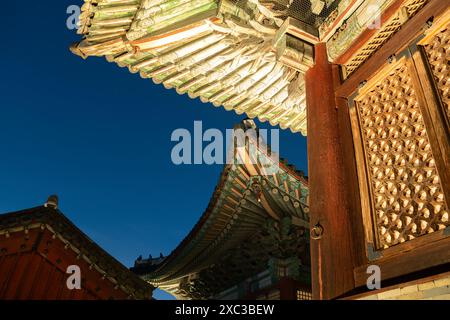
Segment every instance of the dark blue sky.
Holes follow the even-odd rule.
[[[131,266],[138,255],[169,254],[191,229],[206,207],[222,170],[220,165],[174,166],[171,161],[170,152],[175,143],[170,141],[171,132],[178,128],[192,129],[194,120],[203,120],[203,128],[218,128],[223,132],[244,118],[235,114],[166,89],[116,66],[101,58],[80,59],[68,50],[69,45],[80,37],[66,27],[66,8],[71,4],[81,5],[81,0],[47,2],[29,1],[25,4],[15,1],[3,3],[3,26],[0,55],[2,63],[0,89],[0,212],[4,213],[43,204],[49,194],[59,194],[60,208],[69,218],[103,248],[127,266]],[[280,131],[280,154],[306,173],[306,138],[288,131]],[[166,298],[165,294],[157,293],[156,298]]]

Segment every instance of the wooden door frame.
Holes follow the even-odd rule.
[[[368,215],[370,211],[369,187],[367,183],[367,175],[364,170],[358,170],[356,165],[356,173],[347,173],[347,177],[356,183],[360,198],[350,200],[355,206],[359,206],[362,222],[365,227],[362,234],[358,227],[354,226],[356,251],[359,256],[354,260],[362,263],[354,268],[355,288],[366,286],[367,276],[366,272],[368,265],[377,264],[382,268],[382,280],[394,279],[411,273],[445,264],[450,262],[450,228],[445,229],[400,245],[378,252],[370,244],[374,243],[373,234],[372,217]],[[422,38],[421,34],[427,29],[429,20],[445,13],[448,8],[444,1],[432,0],[395,35],[344,82],[337,86],[335,92],[337,100],[338,109],[348,108],[348,116],[347,121],[351,123],[353,142],[347,149],[354,148],[355,163],[365,163],[364,155],[361,144],[361,133],[355,129],[357,116],[353,103],[353,99],[361,88],[365,84],[383,69],[387,61],[401,60],[402,52],[412,48],[412,59],[418,68],[422,68],[420,74],[414,75],[415,81],[422,77],[430,77],[430,73],[424,74],[426,66],[419,63],[425,59],[418,60],[421,53],[417,46],[415,39]],[[439,149],[441,153],[440,157],[444,157],[449,144],[437,146],[439,139],[433,135],[433,151]],[[447,186],[449,179],[446,175],[446,167],[440,164],[438,170],[443,176],[446,199],[449,199]],[[422,101],[437,97],[429,87],[419,92]],[[444,129],[438,127],[438,135],[442,137]],[[437,114],[433,114],[426,118],[436,119]],[[350,143],[341,139],[341,143],[345,145]],[[426,108],[425,112],[429,110],[437,110],[437,108]],[[428,121],[427,127],[431,126]]]
[[[330,64],[324,52],[324,43],[315,46],[315,65],[306,74],[308,117],[308,158],[309,164],[311,233],[316,235],[311,243],[312,283],[314,299],[333,299],[351,295],[358,289],[367,290],[366,283],[368,277],[366,273],[370,255],[366,243],[366,239],[361,201],[368,201],[362,197],[360,179],[357,168],[361,160],[355,157],[354,131],[352,131],[351,116],[352,110],[348,107],[348,103],[354,93],[359,89],[360,85],[372,77],[393,55],[397,55],[411,44],[428,26],[427,22],[446,11],[448,4],[441,0],[430,0],[427,4],[407,22],[357,70],[344,81],[339,70],[339,66]],[[450,250],[443,252],[442,248],[449,243],[439,240],[431,245],[419,239],[415,243],[416,248],[413,254],[379,257],[377,263],[383,264],[382,280],[397,278],[409,273],[427,268],[431,265],[441,265],[450,260]],[[419,261],[426,261],[431,253],[437,257],[433,263],[425,265]],[[435,233],[434,237],[439,237],[439,233]],[[413,259],[416,264],[409,264]]]

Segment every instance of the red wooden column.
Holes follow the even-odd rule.
[[[314,226],[319,224],[323,229],[323,233],[320,239],[311,239],[312,287],[314,299],[330,299],[338,297],[354,288],[354,279],[353,274],[354,262],[351,221],[348,206],[345,178],[345,174],[339,128],[338,110],[334,92],[335,86],[335,67],[329,63],[325,43],[320,43],[315,48],[315,66],[306,73],[308,140],[309,184],[311,225],[312,235]]]
[[[296,283],[292,278],[286,277],[281,277],[279,281],[280,299],[281,300],[296,300]]]

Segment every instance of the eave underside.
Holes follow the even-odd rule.
[[[79,33],[84,36],[83,41],[71,47],[73,52],[83,57],[94,56],[104,56],[110,61],[156,83],[207,103],[243,114],[294,132],[307,133],[306,112],[306,99],[304,75],[314,63],[314,52],[313,45],[319,42],[326,42],[330,61],[343,65],[343,78],[347,78],[367,60],[372,54],[426,4],[430,0],[382,0],[377,5],[378,10],[374,10],[374,1],[364,0],[310,0],[278,0],[274,1],[256,0],[246,1],[222,0],[85,0],[79,24]],[[383,25],[373,28],[379,18]]]
[[[187,94],[192,98],[198,98],[203,102],[210,102],[217,107],[222,106],[226,109],[258,119],[263,122],[268,121],[273,125],[306,135],[306,110],[304,74],[313,63],[313,46],[289,33],[284,26],[288,12],[293,12],[307,20],[316,21],[318,16],[305,14],[303,7],[282,10],[282,6],[271,7],[263,1],[246,1],[242,2],[207,0],[136,1],[132,0],[93,0],[86,2],[80,22],[80,33],[86,37],[83,41],[72,47],[72,51],[84,57],[93,56],[105,56],[108,60],[157,83],[176,90],[180,94]]]

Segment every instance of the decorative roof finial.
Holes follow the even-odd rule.
[[[49,195],[47,202],[43,205],[47,208],[57,209],[58,207],[58,196],[56,195],[51,195],[50,197]]]

